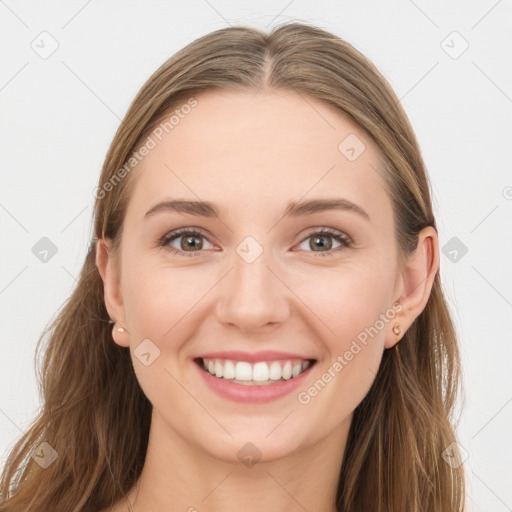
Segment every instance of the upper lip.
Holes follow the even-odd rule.
[[[275,351],[263,351],[251,353],[242,351],[220,351],[216,352],[209,352],[201,355],[200,358],[233,360],[251,362],[262,361],[289,360],[312,360],[315,358],[300,355],[295,353]]]

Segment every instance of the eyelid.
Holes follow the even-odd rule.
[[[354,243],[352,239],[349,235],[342,231],[332,228],[326,226],[320,227],[311,228],[311,231],[308,231],[307,234],[302,237],[299,243],[301,243],[305,240],[311,236],[315,234],[328,234],[334,237],[338,237],[342,239],[349,245]]]

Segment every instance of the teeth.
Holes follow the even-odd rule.
[[[269,369],[268,365],[264,362],[259,362],[254,365],[253,370],[252,380],[256,381],[261,382],[267,381],[269,378]]]
[[[298,376],[301,373],[302,369],[301,363],[300,362],[298,363],[293,364],[292,375],[293,378]]]
[[[251,364],[247,362],[242,362],[240,361],[236,363],[236,370],[235,375],[236,375],[235,379],[238,380],[248,381],[252,380],[252,369]]]
[[[242,383],[266,383],[270,385],[271,381],[287,380],[297,377],[311,365],[311,361],[299,360],[288,360],[278,361],[249,363],[251,362],[202,358],[202,363],[203,369],[215,377]]]
[[[273,361],[270,366],[269,374],[270,380],[279,380],[282,376],[282,371],[279,362],[275,361]]]
[[[223,370],[218,374],[215,375],[218,377],[222,377],[225,379],[234,379],[235,377],[235,366],[232,361],[226,361],[224,365]],[[220,362],[218,363],[222,366]]]
[[[215,375],[219,377],[222,377],[224,372],[224,368],[220,361],[216,360],[218,361],[215,361]],[[212,373],[211,371],[210,373]]]
[[[292,376],[292,363],[289,361],[287,361],[284,366],[282,370],[282,378],[286,380],[290,379]]]

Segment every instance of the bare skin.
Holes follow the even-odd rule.
[[[438,238],[433,227],[420,232],[417,251],[406,261],[401,261],[395,238],[392,206],[379,173],[379,153],[373,141],[356,125],[324,103],[287,91],[256,93],[209,91],[197,96],[198,105],[136,166],[137,182],[124,222],[119,263],[109,253],[110,239],[97,242],[97,265],[105,284],[105,302],[110,315],[126,332],[113,331],[113,342],[130,350],[139,385],[154,406],[146,462],[137,486],[110,510],[216,512],[271,510],[275,512],[304,511],[333,512],[340,469],[353,412],[372,386],[384,349],[392,348],[399,338],[391,329],[396,322],[404,333],[427,303],[439,262]],[[237,403],[216,394],[199,377],[195,358],[211,350],[277,350],[306,355],[317,360],[299,391],[306,392],[343,355],[366,327],[375,325],[381,314],[394,310],[395,314],[359,352],[307,403],[300,402],[295,392],[265,404]],[[351,210],[332,209],[297,217],[282,217],[289,202],[341,197],[359,206],[369,217]],[[220,219],[167,211],[144,217],[155,204],[170,199],[214,202],[222,212]],[[351,162],[337,147],[351,133],[367,147],[357,159]],[[248,264],[235,250],[250,235],[264,251],[256,260]],[[147,338],[160,350],[160,355],[147,367],[132,353]],[[256,446],[262,458],[250,468],[243,464],[236,453],[249,442]],[[194,248],[186,243],[190,233],[159,247],[158,239],[180,228],[194,228]],[[347,248],[329,233],[320,240],[328,245],[319,248],[317,232],[326,227],[351,239]]]

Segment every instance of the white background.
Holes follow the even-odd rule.
[[[0,215],[1,229],[0,274],[0,452],[4,461],[8,449],[31,422],[41,403],[33,364],[36,339],[72,291],[91,236],[92,196],[108,146],[131,100],[150,74],[173,53],[199,36],[228,25],[245,24],[267,29],[287,21],[304,21],[333,32],[353,44],[376,64],[396,91],[416,131],[431,178],[441,246],[456,236],[469,251],[455,262],[442,254],[441,274],[461,340],[466,393],[457,434],[467,457],[469,511],[512,511],[511,418],[512,414],[511,357],[511,311],[512,307],[511,258],[512,183],[511,166],[512,57],[511,2],[493,0],[457,2],[413,0],[377,2],[361,1],[254,1],[192,0],[188,2],[79,0],[55,2],[0,0]],[[59,250],[46,264],[35,257],[31,248],[43,237],[48,237]],[[58,42],[57,50],[44,60],[31,47],[32,41],[40,45],[43,30]],[[451,58],[464,48],[464,39],[470,47],[457,58]]]

